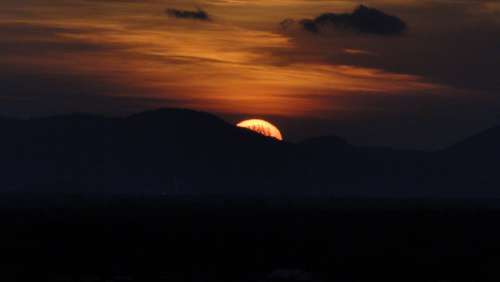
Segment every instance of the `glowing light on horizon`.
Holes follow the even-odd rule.
[[[236,125],[239,127],[246,128],[256,132],[265,136],[274,138],[279,140],[282,141],[283,139],[282,135],[278,128],[272,124],[264,120],[258,119],[250,119],[241,122]]]

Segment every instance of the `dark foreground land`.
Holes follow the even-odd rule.
[[[299,143],[281,142],[232,125],[210,114],[179,109],[161,109],[118,118],[83,115],[75,115],[28,119],[0,119],[0,267],[0,281],[173,281],[212,282],[376,281],[500,281],[500,179],[497,174],[500,157],[500,126],[477,134],[441,150],[428,152],[354,146],[335,136],[312,138]]]
[[[500,281],[500,210],[495,200],[390,200],[372,199],[278,198],[168,197],[111,197],[107,198],[27,196],[4,195],[1,199],[0,262],[2,266],[0,281],[279,281],[413,281]]]

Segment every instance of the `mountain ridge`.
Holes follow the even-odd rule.
[[[163,109],[136,114],[121,118],[112,118],[81,114],[21,120],[0,121],[0,128],[5,136],[0,142],[0,168],[7,173],[0,181],[3,186],[16,186],[28,191],[39,189],[64,191],[70,189],[84,193],[105,193],[110,191],[128,193],[243,193],[268,194],[321,193],[340,196],[351,195],[454,195],[458,193],[472,193],[482,189],[489,193],[500,194],[493,187],[499,183],[494,168],[495,155],[482,165],[473,162],[474,156],[488,149],[483,146],[466,146],[467,150],[460,150],[462,145],[435,152],[414,151],[375,147],[361,147],[351,145],[341,138],[333,136],[313,138],[297,144],[279,141],[230,124],[211,114],[183,109]],[[478,135],[484,140],[499,134]],[[478,137],[462,141],[468,144]]]

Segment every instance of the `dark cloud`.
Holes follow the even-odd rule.
[[[340,14],[332,13],[326,13],[319,16],[314,19],[305,19],[299,22],[304,29],[310,32],[319,32],[326,27],[333,27],[337,29],[352,30],[362,33],[382,35],[397,35],[403,33],[407,27],[406,23],[396,16],[389,15],[379,10],[361,5],[351,13],[344,13]]]
[[[171,9],[167,9],[166,12],[169,16],[181,19],[188,19],[201,20],[206,21],[210,19],[209,15],[203,10],[199,9],[195,11],[187,10]]]
[[[330,30],[321,29],[317,32],[303,32],[304,28],[298,21],[288,20],[282,22],[282,27],[295,48],[286,50],[271,50],[272,56],[281,60],[275,60],[281,65],[288,64],[321,63],[379,69],[394,73],[412,74],[423,77],[426,81],[452,87],[467,92],[473,92],[469,99],[477,99],[477,96],[497,96],[500,91],[500,81],[497,76],[500,71],[500,37],[494,35],[500,34],[500,20],[482,13],[481,5],[470,3],[459,5],[433,2],[411,7],[401,7],[387,6],[383,9],[400,16],[411,25],[411,31],[403,36],[360,36],[355,32],[334,32],[335,36],[322,36]]]
[[[319,32],[319,29],[317,23],[313,20],[308,19],[304,19],[303,21],[302,19],[300,23],[304,29],[310,32],[315,32],[313,33]]]

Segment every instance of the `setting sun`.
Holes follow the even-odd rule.
[[[270,123],[264,120],[258,119],[251,119],[240,122],[236,125],[239,127],[246,128],[252,130],[261,134],[265,136],[274,138],[279,140],[283,140],[282,134],[281,133],[277,127]]]

